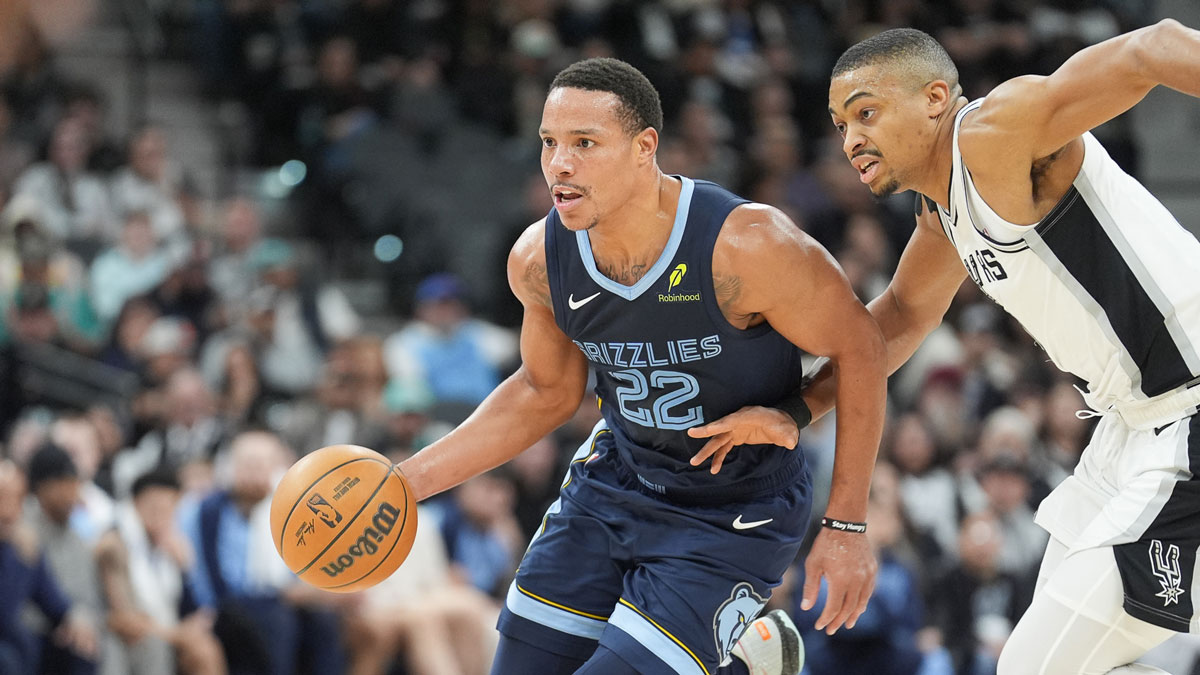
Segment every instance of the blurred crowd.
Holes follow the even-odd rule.
[[[361,594],[330,595],[296,582],[269,544],[267,513],[273,483],[297,457],[325,445],[355,442],[399,460],[427,445],[465,417],[517,363],[518,306],[506,289],[502,262],[517,233],[551,206],[537,167],[536,129],[547,84],[560,67],[583,56],[613,55],[640,66],[661,91],[667,120],[658,159],[665,170],[720,182],[750,198],[778,206],[835,254],[864,302],[883,290],[912,227],[912,195],[875,201],[846,162],[825,113],[828,71],[842,49],[878,29],[907,24],[935,34],[956,59],[970,98],[1015,73],[1048,72],[1079,48],[1150,21],[1148,3],[1135,0],[848,0],[507,0],[161,0],[151,5],[179,53],[203,78],[209,99],[242,112],[237,161],[255,168],[302,160],[309,174],[292,197],[296,222],[280,223],[256,194],[203,194],[163,126],[147,123],[122,136],[112,133],[104,90],[60,75],[50,44],[30,28],[0,81],[0,673],[321,673],[444,675],[486,673],[496,638],[493,623],[516,563],[558,489],[565,462],[599,417],[590,393],[573,421],[511,462],[421,506],[419,535],[409,561],[389,580]],[[882,561],[876,595],[856,627],[830,636],[805,630],[809,674],[986,675],[1030,597],[1046,534],[1032,523],[1035,505],[1074,467],[1092,426],[1073,381],[1058,374],[1024,331],[968,283],[942,324],[890,383],[889,421],[872,490],[869,535]],[[340,282],[380,233],[400,234],[405,252],[389,267],[371,267],[392,293],[386,316],[366,315]],[[819,488],[814,514],[821,513],[834,454],[832,415],[801,434]],[[809,628],[822,608],[798,610],[799,565],[771,599]],[[1136,173],[1136,151],[1119,120],[1098,132],[1114,156]]]

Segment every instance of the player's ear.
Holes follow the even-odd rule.
[[[657,131],[652,127],[648,127],[634,136],[635,150],[638,156],[639,162],[652,162],[656,154],[659,143],[659,136]]]
[[[941,79],[932,81],[925,85],[924,90],[924,95],[927,111],[930,118],[934,118],[940,115],[949,107],[953,104],[952,88],[946,81]]]

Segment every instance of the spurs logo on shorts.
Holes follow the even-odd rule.
[[[1185,592],[1181,586],[1181,574],[1179,562],[1180,549],[1177,544],[1172,544],[1167,547],[1164,555],[1164,547],[1161,540],[1152,540],[1149,552],[1151,560],[1153,574],[1157,577],[1163,589],[1156,596],[1164,599],[1164,607],[1179,603],[1179,597]]]
[[[713,623],[714,633],[718,652],[723,659],[733,647],[744,630],[757,615],[765,604],[766,600],[755,593],[750,583],[742,582],[734,587],[729,598],[723,602],[714,616]]]

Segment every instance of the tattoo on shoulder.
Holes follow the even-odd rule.
[[[736,276],[714,275],[714,288],[717,304],[727,316],[732,315],[732,307],[740,297],[742,286],[742,282],[741,278]]]
[[[544,264],[537,262],[532,262],[527,265],[524,275],[524,283],[526,292],[537,302],[550,307],[551,303],[547,270]]]

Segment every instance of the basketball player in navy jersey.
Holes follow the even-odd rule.
[[[1014,630],[1000,657],[999,675],[1162,672],[1130,662],[1177,632],[1199,632],[1200,578],[1195,574],[1200,535],[1200,254],[1200,245],[1144,187],[1123,172],[1088,131],[1129,109],[1159,84],[1200,97],[1200,32],[1167,20],[1081,50],[1050,76],[1024,76],[1002,83],[983,99],[971,102],[962,97],[956,68],[942,47],[928,35],[911,29],[889,30],[849,48],[835,64],[828,109],[844,141],[842,149],[875,195],[916,191],[916,228],[888,289],[868,306],[884,334],[889,373],[903,364],[941,319],[962,281],[968,277],[1023,324],[1059,367],[1087,381],[1086,403],[1101,419],[1077,469],[1040,505],[1036,521],[1051,533],[1032,604]],[[785,443],[797,433],[790,417],[757,407],[691,432],[714,440],[696,459],[724,452],[743,437]],[[813,414],[831,408],[840,383],[823,371],[806,394]]]
[[[876,564],[861,528],[885,403],[884,347],[878,329],[829,254],[774,208],[747,202],[713,183],[662,174],[655,161],[663,118],[658,93],[640,72],[617,59],[591,59],[565,68],[551,84],[541,122],[542,168],[555,204],[547,217],[531,225],[512,249],[507,266],[511,287],[525,307],[521,339],[523,364],[457,430],[400,465],[418,498],[426,498],[509,459],[568,419],[581,403],[589,367],[595,371],[603,418],[572,460],[561,490],[520,565],[498,624],[502,636],[494,667],[495,673],[682,674],[746,673],[795,675],[800,666],[798,636],[785,614],[772,612],[747,631],[801,547],[810,510],[811,483],[803,453],[774,445],[747,446],[708,467],[688,461],[704,445],[685,430],[749,405],[765,405],[796,389],[802,377],[799,348],[831,358],[838,366],[838,452],[826,523],[814,540],[809,565],[828,579],[831,600],[816,625],[831,632],[855,624],[873,589]]]

